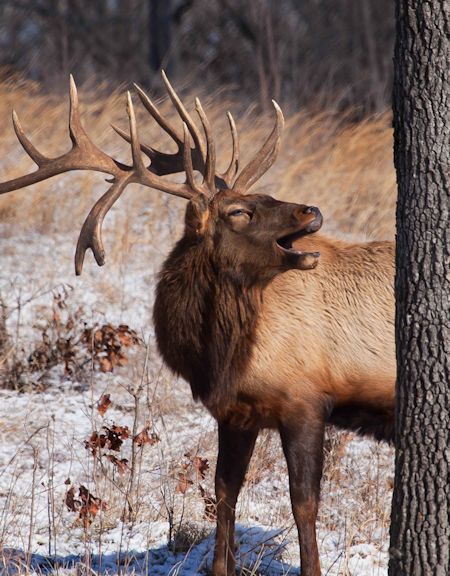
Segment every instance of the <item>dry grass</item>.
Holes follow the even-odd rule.
[[[333,231],[370,238],[386,239],[394,237],[396,188],[392,159],[392,135],[389,113],[354,124],[346,124],[325,116],[303,120],[300,115],[291,119],[285,146],[290,153],[284,168],[279,167],[281,182],[281,195],[289,199],[301,198],[320,207]]]
[[[211,469],[200,482],[196,477],[184,494],[179,489],[179,474],[186,462],[184,454],[197,455],[215,461],[215,442],[213,426],[195,428],[192,420],[203,412],[190,401],[188,393],[163,370],[151,339],[118,380],[107,379],[92,370],[87,410],[89,426],[77,432],[78,442],[69,442],[69,435],[60,434],[50,420],[39,430],[45,415],[24,425],[16,420],[6,422],[5,433],[23,439],[8,467],[7,509],[0,515],[0,542],[8,543],[8,533],[22,534],[24,552],[34,550],[40,536],[32,513],[24,527],[23,509],[33,510],[32,498],[49,506],[48,550],[57,550],[57,540],[78,531],[79,549],[101,550],[110,530],[122,526],[121,549],[126,550],[134,530],[146,530],[141,540],[151,542],[152,522],[169,522],[175,549],[189,549],[212,525],[204,519],[205,505],[198,484],[209,494],[214,489]],[[394,238],[395,180],[392,159],[390,116],[386,114],[355,124],[327,113],[311,116],[303,111],[288,118],[282,149],[276,165],[264,178],[261,187],[278,198],[318,205],[325,217],[324,231],[356,238]],[[319,526],[323,541],[320,549],[326,550],[328,535],[339,538],[341,552],[329,574],[359,575],[349,551],[360,543],[376,541],[378,550],[386,540],[391,476],[389,449],[373,443],[364,448],[349,436],[330,431],[326,445],[327,452]],[[183,202],[153,190],[133,187],[127,190],[105,221],[108,274],[100,275],[94,267],[95,289],[105,301],[126,309],[130,262],[139,262],[137,269],[148,269],[149,285],[153,282],[155,270],[181,230]],[[22,237],[33,231],[58,243],[69,237],[74,245],[84,217],[105,185],[98,174],[76,173],[0,197],[0,212],[5,256],[22,242]],[[10,121],[10,109],[15,108],[27,133],[42,152],[57,155],[68,149],[67,123],[68,103],[54,96],[43,96],[32,83],[0,84],[0,182],[34,169],[17,142]],[[277,435],[267,431],[260,436],[240,500],[238,515],[241,522],[287,527],[289,538],[294,539],[285,468]],[[102,425],[94,408],[101,392],[110,392],[116,405],[115,417],[140,427],[151,421],[162,441],[135,454],[134,477],[120,476],[111,464],[95,462],[80,442]],[[241,134],[243,160],[249,159],[270,128],[272,119],[258,117],[253,109],[235,101],[225,101],[220,94],[202,99],[217,135],[220,165],[225,166],[230,146],[225,110],[233,111]],[[126,115],[122,90],[103,99],[81,91],[82,117],[94,142],[120,160],[129,161],[130,151],[109,126],[111,121],[124,127]],[[87,484],[95,495],[108,502],[108,506],[84,532],[65,509],[61,498],[67,488],[57,479],[62,460],[65,467],[80,466],[84,473],[71,481]],[[164,150],[172,148],[166,136],[140,112],[143,139]],[[17,489],[21,474],[31,468],[34,472],[25,495]],[[12,344],[0,311],[0,340]],[[133,504],[133,517],[126,525],[121,522],[130,500]],[[142,301],[142,309],[149,309],[152,296],[150,287],[147,302]],[[18,332],[12,335],[13,345],[22,346]],[[172,118],[172,109],[163,101],[162,108]],[[124,450],[125,457],[132,458],[131,446]],[[189,93],[184,101],[193,102]],[[49,252],[43,259],[55,257]],[[242,573],[259,573],[254,569]]]

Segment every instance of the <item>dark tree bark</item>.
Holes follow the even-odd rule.
[[[170,74],[172,71],[172,62],[168,61],[169,52],[171,44],[172,9],[170,0],[150,0],[149,20],[150,38],[149,36],[150,48],[150,63],[153,71],[159,71],[163,66]]]
[[[443,576],[449,574],[449,533],[450,485],[448,472],[450,455],[449,433],[450,425],[450,308],[449,135],[450,104],[449,75],[450,64],[449,13],[447,0],[396,0],[397,33],[394,64],[394,155],[398,181],[396,279],[396,337],[397,355],[396,464],[392,516],[389,576]]]

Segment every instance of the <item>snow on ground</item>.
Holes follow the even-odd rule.
[[[179,225],[164,233],[153,220],[154,237],[147,231],[149,212],[141,211],[130,223],[133,241],[122,256],[114,256],[111,245],[123,223],[114,209],[106,224],[107,265],[99,270],[88,253],[83,274],[79,279],[72,273],[76,231],[68,232],[13,230],[9,224],[0,225],[0,293],[7,312],[7,328],[17,350],[31,351],[42,334],[42,328],[51,316],[52,293],[70,284],[66,303],[69,310],[79,310],[85,324],[128,324],[145,342],[128,353],[128,365],[105,374],[89,367],[75,377],[65,374],[61,364],[46,372],[43,391],[0,390],[0,510],[1,574],[86,572],[173,575],[207,574],[211,561],[214,522],[207,519],[208,498],[213,492],[213,475],[215,456],[215,423],[202,406],[194,404],[186,384],[173,378],[164,368],[155,350],[151,318],[152,295],[159,264],[172,244]],[[392,452],[389,448],[349,436],[332,433],[323,485],[318,537],[324,575],[384,576],[387,572],[388,522],[392,469]],[[298,546],[290,508],[286,471],[276,433],[261,434],[238,505],[239,564],[242,574],[298,574]],[[84,446],[94,431],[101,432],[104,425],[110,428],[115,424],[139,433],[146,425],[159,441],[139,447],[126,438],[118,452],[104,451],[101,459]],[[106,504],[84,525],[77,511],[70,510],[64,501],[71,486],[77,498],[80,485]],[[103,417],[96,408],[103,394],[109,394],[112,404]],[[107,457],[112,454],[128,460],[124,475]],[[198,462],[208,462],[199,472]],[[129,471],[134,456],[134,471]]]

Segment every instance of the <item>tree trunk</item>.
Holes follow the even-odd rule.
[[[150,42],[150,64],[153,71],[158,71],[164,67],[169,74],[173,73],[173,64],[169,57],[169,53],[171,45],[171,41],[172,9],[170,0],[150,0],[149,20],[150,36],[149,40]]]
[[[389,576],[443,576],[449,574],[449,533],[450,485],[448,472],[450,455],[449,442],[450,416],[450,236],[449,213],[449,141],[448,124],[450,116],[449,70],[450,64],[449,15],[445,0],[396,0],[397,33],[394,64],[394,154],[398,183],[396,275],[396,310],[397,382],[395,483],[392,507],[391,540]]]

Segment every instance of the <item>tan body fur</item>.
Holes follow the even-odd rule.
[[[306,274],[296,271],[290,271],[277,277],[265,290],[252,366],[252,381],[265,380],[265,384],[277,387],[275,380],[280,379],[280,360],[292,400],[298,396],[297,387],[303,400],[309,394],[307,385],[292,385],[292,379],[298,374],[300,380],[311,383],[311,395],[327,394],[336,402],[344,402],[353,398],[377,403],[383,398],[392,403],[395,378],[393,270],[393,248],[391,243],[375,243],[360,245],[330,244],[324,250],[324,239],[303,239],[314,246],[307,247],[321,252],[319,267]],[[270,366],[276,366],[276,376]]]
[[[280,420],[286,418],[288,413],[324,405],[331,411],[335,405],[361,404],[369,408],[392,410],[394,401],[395,370],[393,277],[394,273],[394,245],[390,242],[376,242],[355,244],[316,235],[306,237],[296,243],[303,250],[320,252],[320,264],[308,273],[292,270],[277,276],[263,291],[262,302],[249,364],[238,386],[238,394],[243,400],[243,406],[232,405],[230,419],[244,427],[277,427]]]

